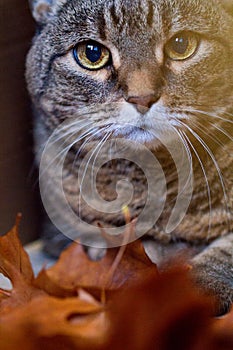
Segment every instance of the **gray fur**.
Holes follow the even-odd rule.
[[[171,202],[167,202],[163,215],[149,234],[160,245],[164,247],[176,246],[177,242],[183,242],[190,247],[195,247],[195,256],[192,261],[194,276],[205,291],[218,297],[218,310],[222,311],[228,308],[233,299],[233,258],[232,225],[233,191],[232,159],[233,145],[232,139],[233,131],[233,10],[232,1],[202,0],[90,0],[52,1],[39,0],[31,2],[32,12],[39,25],[39,30],[35,37],[27,59],[27,70],[26,75],[29,89],[35,108],[35,128],[36,156],[39,163],[44,143],[56,127],[66,118],[78,116],[88,106],[96,109],[116,103],[121,106],[131,96],[139,96],[152,92],[161,99],[167,111],[168,118],[178,111],[185,115],[183,122],[202,137],[212,152],[221,171],[228,200],[223,195],[222,185],[216,165],[198,141],[185,129],[193,145],[190,149],[193,158],[195,182],[193,199],[186,216],[177,229],[169,235],[164,231],[164,224],[171,210]],[[77,43],[89,39],[99,41],[115,52],[113,66],[104,68],[99,75],[81,68],[74,60],[71,53],[72,49]],[[182,62],[173,62],[164,56],[163,46],[176,33],[185,30],[201,33],[201,42],[195,56]],[[168,191],[173,199],[177,190],[173,177],[174,169],[164,149],[155,147],[154,152],[161,162],[168,176]],[[208,178],[212,203],[211,210],[211,230],[209,225],[210,217],[210,210],[203,171],[199,160],[201,160]],[[71,188],[75,175],[68,161],[67,166],[68,179],[67,187]],[[88,211],[84,214],[90,222],[101,219]],[[117,123],[118,108],[110,112]],[[138,205],[133,206],[133,216],[137,216]],[[113,218],[106,219],[112,224],[118,225]],[[136,169],[134,174],[138,174],[138,184],[143,183]],[[139,190],[137,204],[143,196]],[[106,179],[110,174],[110,170],[105,170]],[[196,109],[195,113],[188,113],[191,108]],[[129,170],[129,177],[135,178]],[[94,115],[92,123],[97,123]],[[109,117],[105,117],[107,126]],[[152,125],[155,131],[158,126]],[[101,187],[106,188],[104,181]]]

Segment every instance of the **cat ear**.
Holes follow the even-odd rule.
[[[31,8],[32,14],[36,21],[40,24],[44,24],[48,22],[49,18],[53,16],[61,6],[63,4],[67,1],[65,0],[29,0],[29,3]]]

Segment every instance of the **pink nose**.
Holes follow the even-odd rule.
[[[159,99],[156,95],[152,94],[144,96],[134,96],[128,97],[127,102],[131,103],[136,105],[137,110],[141,113],[146,113],[151,106]]]

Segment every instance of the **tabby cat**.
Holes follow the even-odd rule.
[[[118,227],[124,224],[124,216],[109,213],[105,215],[82,204],[77,208],[77,198],[80,194],[75,185],[77,169],[85,155],[85,146],[95,141],[102,146],[106,140],[112,140],[117,137],[144,145],[156,156],[166,176],[167,196],[162,214],[146,234],[144,239],[146,249],[157,264],[184,247],[189,249],[193,275],[199,287],[216,297],[217,313],[225,312],[233,300],[233,240],[232,225],[233,191],[232,157],[233,143],[233,1],[223,0],[31,0],[30,5],[37,24],[37,32],[27,59],[26,77],[35,112],[35,154],[39,166],[46,142],[52,133],[70,117],[73,121],[70,125],[60,128],[60,135],[72,144],[64,163],[64,186],[68,200],[73,210],[91,224],[101,221],[111,227]],[[147,188],[142,169],[128,159],[108,162],[97,179],[99,191],[106,201],[113,201],[116,196],[114,188],[117,181],[123,176],[133,183],[136,190],[129,206],[132,218],[138,217],[144,205]],[[193,191],[191,201],[183,220],[171,231],[165,229],[178,192],[178,182],[176,165],[165,145],[174,143],[177,137],[182,142],[193,177]],[[56,192],[55,171],[51,162],[46,181],[52,183],[48,196]],[[176,156],[181,159],[184,155],[178,150]],[[135,147],[135,151],[140,159],[141,151]],[[56,244],[56,239],[51,240],[50,248]],[[65,220],[65,214],[61,211],[58,215]],[[79,136],[75,144],[75,131]],[[46,227],[48,232],[56,229]],[[80,138],[80,124],[82,129]]]

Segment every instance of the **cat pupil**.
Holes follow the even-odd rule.
[[[176,37],[174,41],[172,46],[174,51],[180,54],[184,54],[186,52],[189,42],[187,37]]]
[[[97,62],[101,57],[102,51],[100,46],[99,45],[91,44],[87,44],[85,54],[86,52],[86,56],[90,62],[91,61],[93,63]]]

